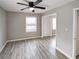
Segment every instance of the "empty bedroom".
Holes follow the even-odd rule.
[[[77,8],[75,9],[79,8],[79,0],[0,0],[0,59],[79,59],[75,57],[79,56],[78,55],[75,49],[79,47],[76,47],[75,36],[75,27],[76,25],[74,19],[75,21],[74,14],[74,9]],[[78,52],[78,49],[77,50]]]

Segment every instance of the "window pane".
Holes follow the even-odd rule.
[[[53,30],[56,30],[56,18],[55,16],[52,20],[53,26]]]
[[[53,30],[56,30],[56,24],[53,24]]]
[[[26,32],[36,32],[36,26],[27,26],[26,28]]]
[[[53,20],[53,24],[56,24],[56,18],[54,16]]]
[[[26,24],[37,24],[37,22],[36,17],[26,17],[27,21],[26,19]]]

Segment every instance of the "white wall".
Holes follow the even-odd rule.
[[[8,17],[8,39],[11,40],[17,39],[20,38],[18,39],[23,38],[32,37],[36,36],[40,36],[41,34],[41,18],[40,14],[32,14],[20,13],[12,12],[8,12],[7,16],[8,15],[7,19]],[[28,33],[27,34],[25,29],[26,23],[25,24],[26,19],[26,16],[36,16],[37,18],[37,32]]]
[[[51,14],[52,13],[56,13],[57,15],[57,34],[56,32],[57,40],[57,48],[64,52],[68,57],[73,57],[73,8],[79,7],[79,0],[76,0],[72,2],[63,6],[59,7],[44,13],[43,15]]]
[[[5,43],[7,39],[7,22],[6,17],[6,13],[1,7],[0,9],[0,53],[2,49],[2,48]]]

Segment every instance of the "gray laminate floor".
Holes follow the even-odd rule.
[[[56,53],[55,49],[56,45],[56,38],[55,37],[51,38],[47,37],[49,38],[36,39],[28,40],[23,41],[15,42],[8,43],[0,55],[0,58],[3,59],[57,59],[56,56],[55,51]]]

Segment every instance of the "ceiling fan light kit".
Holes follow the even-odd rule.
[[[22,11],[28,8],[30,9],[28,10],[32,10],[30,11],[35,12],[35,8],[40,9],[41,9],[45,10],[46,8],[45,7],[35,6],[42,2],[42,0],[38,0],[35,2],[30,2],[25,0],[23,0],[29,4],[27,4],[18,2],[17,4],[27,6],[29,6],[20,10]]]
[[[35,9],[32,7],[28,9],[31,10],[31,11]]]
[[[35,10],[33,7],[29,8],[29,10],[32,10],[30,11],[35,12]]]

